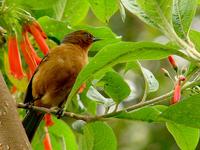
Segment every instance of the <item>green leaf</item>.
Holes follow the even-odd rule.
[[[52,117],[54,124],[53,126],[49,127],[48,126],[48,131],[50,135],[51,140],[52,148],[57,150],[58,149],[67,149],[65,148],[72,150],[78,150],[78,145],[77,145],[75,136],[70,128],[65,122],[61,120],[56,118],[57,117],[52,116]],[[32,145],[35,150],[42,149],[43,149],[43,139],[45,134],[44,127],[44,121],[42,121],[39,126],[35,136],[34,137]]]
[[[61,18],[62,18],[62,20],[67,22],[68,23],[73,26],[78,24],[79,23],[85,18],[87,14],[89,9],[89,5],[88,0],[67,0],[66,5],[65,3],[65,8]]]
[[[178,124],[171,122],[167,122],[166,124],[167,128],[174,138],[177,144],[180,148],[182,150],[194,150],[196,147],[198,143],[199,139],[199,129],[193,128]]]
[[[48,36],[55,37],[60,40],[64,38],[64,36],[70,32],[71,30],[67,28],[67,24],[61,21],[58,21],[54,19],[47,16],[46,16],[39,18],[38,21],[44,30],[47,34]],[[61,31],[63,32],[58,32]]]
[[[131,92],[129,87],[128,85],[121,76],[117,73],[113,71],[111,72],[112,71],[108,72],[107,72],[103,78],[100,80],[104,82],[104,89],[105,93],[111,97],[116,103],[120,103],[122,101],[128,96],[129,96],[130,92]]]
[[[196,128],[200,128],[200,99],[200,95],[193,95],[195,96],[188,97],[182,100],[178,103],[169,107],[167,110],[162,113],[160,117],[162,117],[164,120],[168,120],[173,121],[176,123],[181,124],[192,127]]]
[[[153,60],[165,58],[171,54],[176,53],[177,50],[167,46],[155,43],[149,42],[135,42],[137,43],[131,42],[120,42],[115,44],[109,45],[103,48],[89,63],[79,74],[69,96],[67,101],[66,106],[70,103],[72,98],[76,93],[76,92],[82,84],[84,82],[90,78],[94,77],[97,73],[103,72],[109,67],[113,66],[119,63],[130,62],[136,60]]]
[[[33,150],[37,150],[44,149],[43,141],[45,134],[44,128],[45,124],[44,121],[41,121],[39,127],[38,127],[36,132],[31,143]]]
[[[110,1],[106,0],[88,0],[91,6],[91,8],[94,13],[99,20],[105,23],[108,23],[109,20],[112,15],[117,11],[118,7],[117,0],[108,0]]]
[[[78,95],[80,95],[80,99],[83,104],[86,108],[88,113],[90,113],[94,115],[96,114],[96,110],[97,106],[96,102],[92,101],[87,95],[88,91],[89,91],[90,85],[89,83],[86,83],[86,87],[82,93],[80,94]]]
[[[63,121],[59,119],[58,119],[54,116],[52,117],[54,124],[54,125],[48,128],[49,133],[54,136],[63,140],[64,139],[65,144],[67,148],[67,149],[74,150],[78,150],[78,145],[77,145],[75,136],[72,131],[70,127]],[[55,141],[55,145],[58,145],[58,143],[59,142]],[[62,146],[61,144],[60,146]]]
[[[174,0],[173,2],[173,6],[172,19],[173,25],[176,32],[179,36],[180,37],[184,39],[188,39],[187,38],[191,23],[196,11],[198,0]]]
[[[194,44],[197,50],[200,51],[200,41],[199,43],[200,39],[200,32],[199,32],[195,30],[191,30],[189,34],[189,36],[191,40]]]
[[[67,0],[56,0],[54,4],[54,5],[49,8],[37,10],[32,10],[31,13],[34,17],[38,19],[39,18],[45,16],[47,16],[55,19],[59,21],[60,21],[64,11]]]
[[[57,1],[55,0],[39,0],[41,1],[35,0],[6,0],[6,4],[7,2],[10,6],[10,4],[19,5],[23,7],[27,7],[29,9],[37,10],[50,8],[54,6],[55,5]]]
[[[113,117],[121,119],[136,120],[146,121],[148,122],[159,121],[159,116],[163,111],[167,109],[167,106],[161,105],[158,105],[154,106],[149,106],[137,109],[133,111],[127,112],[124,111],[120,113],[115,116],[113,116]],[[109,117],[111,117],[110,115]]]
[[[171,24],[171,12],[172,4],[172,0],[136,0],[138,5],[139,5],[142,10],[152,19],[159,25],[163,26],[164,27],[165,27],[167,22]]]
[[[68,0],[58,0],[56,4],[57,5],[55,5],[52,7],[53,11],[52,9],[53,13],[53,16],[56,16],[54,18],[59,21],[61,21],[64,11],[65,11]],[[41,15],[44,16],[46,15]]]
[[[129,71],[127,70],[132,70],[137,73],[140,73],[141,75],[141,68],[137,61],[131,61],[133,62],[128,62],[125,67],[125,72]]]
[[[147,92],[154,92],[158,90],[159,86],[159,84],[152,72],[147,69],[143,67],[142,66],[142,71],[144,75],[146,81],[148,85],[148,89]]]
[[[145,13],[138,5],[136,1],[137,0],[121,0],[122,5],[129,11],[133,14],[140,18],[141,20],[150,25],[157,28],[161,28],[154,22],[156,21],[153,20],[146,14]]]
[[[83,130],[82,147],[84,147],[83,150],[115,150],[117,149],[117,145],[116,138],[111,128],[106,124],[102,122],[94,122],[86,125]]]

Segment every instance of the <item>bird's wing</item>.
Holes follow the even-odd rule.
[[[27,103],[35,101],[34,100],[32,93],[32,83],[34,76],[37,72],[41,64],[46,61],[46,60],[48,56],[48,54],[45,56],[44,56],[37,68],[32,76],[30,81],[29,82],[26,93],[25,92],[24,103]]]

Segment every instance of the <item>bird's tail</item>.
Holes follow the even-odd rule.
[[[26,115],[25,118],[24,118],[22,123],[24,127],[29,140],[31,143],[31,139],[32,140],[35,133],[40,123],[44,116],[44,113],[33,110],[29,110]]]

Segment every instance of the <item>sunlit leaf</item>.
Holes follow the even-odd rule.
[[[119,103],[125,99],[130,93],[130,89],[128,85],[121,76],[117,73],[113,71],[111,72],[107,72],[103,78],[100,80],[104,82],[104,89],[105,93],[111,97],[116,103]]]
[[[24,7],[29,7],[27,8],[36,10],[45,9],[53,7],[56,3],[58,1],[52,0],[39,0],[41,1],[35,0],[24,0],[26,1],[22,0],[6,0],[6,3],[11,4],[18,5]]]
[[[58,149],[63,149],[78,150],[78,145],[77,145],[75,137],[72,131],[68,125],[63,121],[59,119],[58,119],[53,116],[52,118],[54,123],[54,125],[50,127],[48,127],[48,131],[50,135],[51,140],[52,148],[57,150]],[[43,149],[43,139],[45,134],[44,127],[44,121],[42,121],[39,126],[37,131],[34,137],[32,144],[34,150]]]
[[[139,5],[142,10],[144,10],[144,12],[158,24],[164,26],[165,26],[166,21],[170,23],[171,23],[171,12],[172,4],[172,0],[136,0],[138,5]]]
[[[161,117],[166,120],[170,120],[175,122],[176,123],[181,124],[192,127],[196,128],[200,128],[200,111],[199,106],[200,108],[200,103],[199,98],[200,100],[200,96],[199,94],[197,95],[193,95],[195,96],[188,97],[182,100],[178,103],[169,107],[167,110],[162,113],[160,117]]]
[[[89,9],[89,5],[88,0],[67,0],[65,4],[63,5],[65,5],[65,9],[63,11],[62,17],[61,17],[63,21],[64,21],[70,24],[71,25],[75,25],[79,23],[85,18],[87,14]]]
[[[187,39],[188,34],[191,23],[196,11],[197,5],[198,0],[174,0],[173,3],[173,14],[172,12],[173,25],[176,32],[181,38],[186,39]]]
[[[178,124],[171,122],[167,122],[166,124],[167,128],[169,131],[173,136],[178,146],[179,146],[181,150],[194,150],[196,147],[198,143],[199,139],[199,129],[193,128]]]
[[[146,14],[145,13],[138,5],[136,1],[137,0],[121,0],[121,2],[125,8],[133,14],[140,18],[141,20],[148,24],[157,28],[161,28],[154,22],[156,21],[153,20]]]
[[[118,7],[117,0],[108,0],[110,1],[106,0],[88,0],[91,6],[92,11],[93,11],[97,18],[103,22],[108,23],[109,20],[112,15],[116,12]]]
[[[111,128],[106,124],[102,122],[93,122],[86,125],[83,130],[82,147],[83,147],[82,150],[108,150],[106,149],[112,150],[116,150],[117,148],[117,144],[115,136]]]
[[[197,50],[200,51],[200,41],[199,43],[200,39],[200,32],[199,32],[195,30],[191,30],[189,34],[189,36],[192,42],[194,43]]]

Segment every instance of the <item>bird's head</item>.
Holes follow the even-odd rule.
[[[78,30],[78,31],[73,32],[65,36],[65,37],[62,42],[62,43],[67,44],[65,43],[70,43],[78,45],[84,49],[88,49],[92,43],[93,43],[100,40],[100,39],[94,37],[93,35],[86,31],[82,30]]]

